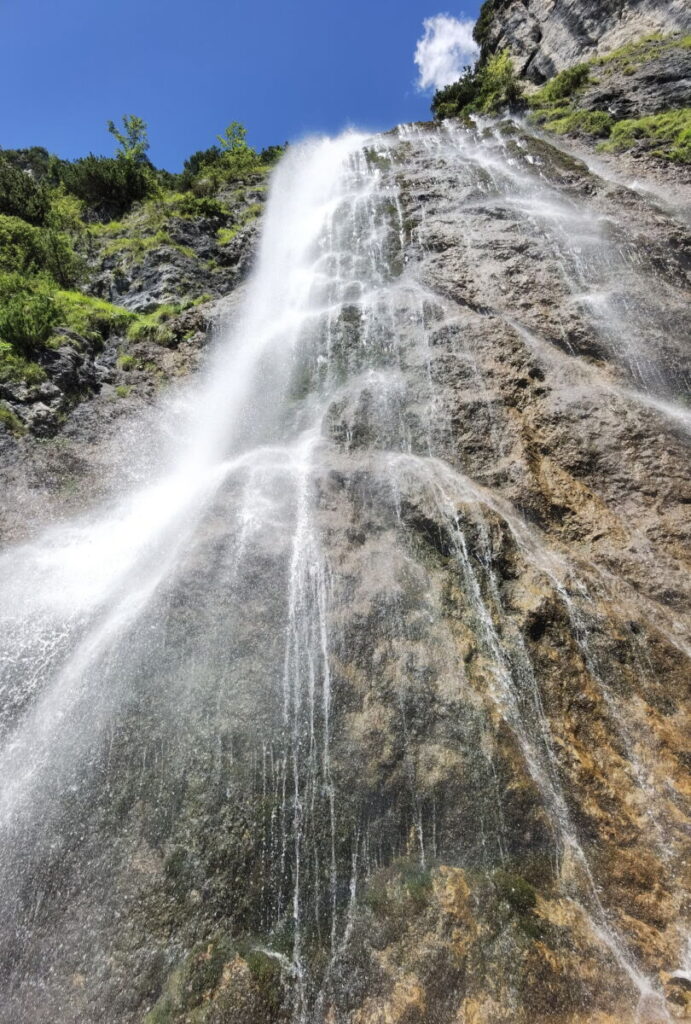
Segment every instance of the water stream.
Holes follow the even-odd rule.
[[[406,126],[385,136],[346,135],[295,146],[274,173],[254,274],[235,325],[217,340],[200,379],[189,385],[190,419],[142,488],[0,553],[0,790],[2,970],[10,997],[1,1021],[34,1021],[44,999],[63,1020],[90,1020],[102,998],[106,1020],[138,1020],[160,989],[140,978],[165,976],[196,942],[220,928],[246,935],[280,967],[293,1021],[325,1021],[357,920],[359,895],[378,871],[404,857],[425,872],[442,862],[490,872],[536,853],[549,865],[556,898],[576,908],[607,963],[606,986],[628,992],[631,1011],[640,1021],[670,1020],[658,977],[607,900],[601,860],[568,786],[564,735],[555,724],[555,705],[498,566],[502,544],[533,586],[563,611],[572,662],[588,682],[650,836],[637,839],[647,851],[663,849],[660,870],[674,887],[681,847],[671,803],[652,776],[658,740],[637,728],[635,709],[617,695],[590,630],[607,633],[578,574],[588,570],[515,508],[499,482],[513,472],[512,416],[480,338],[487,308],[459,303],[425,269],[453,244],[466,253],[481,244],[476,213],[521,227],[526,249],[539,239],[552,261],[568,305],[598,340],[599,357],[543,339],[520,308],[495,311],[503,330],[548,374],[565,409],[581,397],[659,416],[660,430],[689,427],[676,349],[654,348],[661,334],[635,253],[601,214],[579,204],[543,173],[529,133]],[[510,760],[537,811],[526,850],[506,797]],[[466,454],[458,441],[460,396],[482,437]],[[439,338],[453,337],[453,389],[439,376]],[[75,976],[95,983],[92,1004],[64,994]],[[135,976],[144,994],[121,992],[142,944],[149,957]],[[658,627],[677,639],[678,625],[659,608]],[[594,567],[589,586],[607,587]],[[610,813],[623,815],[629,792]]]

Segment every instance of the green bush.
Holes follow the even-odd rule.
[[[473,68],[468,68],[458,81],[436,92],[432,102],[432,110],[436,118],[443,119],[452,116],[465,116],[473,113],[488,114],[497,114],[502,108],[514,106],[521,99],[522,90],[514,69],[510,54],[506,49],[493,55]]]
[[[44,346],[59,318],[58,309],[52,296],[45,292],[30,293],[25,291],[9,297],[4,297],[0,305],[0,340],[10,344],[14,350],[22,356],[31,356]]]
[[[500,869],[494,872],[493,881],[498,898],[508,903],[514,912],[518,914],[527,914],[533,911],[537,903],[537,896],[535,888],[523,877]]]
[[[194,153],[184,161],[183,170],[180,176],[180,186],[183,190],[187,190],[191,188],[194,180],[199,174],[207,168],[213,166],[221,161],[222,157],[222,153],[219,147],[215,145],[205,150],[201,150]]]
[[[64,287],[74,284],[83,273],[84,263],[75,251],[68,233],[54,227],[38,228],[17,217],[0,215],[0,271],[16,272],[22,275],[46,272]]]
[[[179,212],[182,216],[197,217],[204,217],[212,219],[217,219],[224,218],[228,215],[228,211],[222,202],[210,197],[198,197],[189,192],[182,195],[175,205],[175,212]]]
[[[45,236],[40,229],[15,216],[0,215],[0,271],[13,272],[20,274],[37,273],[45,268],[47,260],[47,252]]]
[[[55,302],[57,307],[59,324],[66,327],[91,340],[104,339],[112,334],[125,332],[136,319],[136,314],[97,298],[76,291],[60,290],[55,293]]]
[[[500,5],[501,0],[485,0],[480,9],[478,19],[473,30],[473,37],[480,47],[484,50],[488,41],[489,29]]]
[[[183,310],[184,304],[178,305],[171,304],[161,306],[151,313],[138,315],[136,320],[131,324],[127,332],[127,337],[133,342],[148,340],[164,345],[170,344],[176,338],[173,332],[167,325],[167,321]]]
[[[39,225],[43,223],[49,208],[49,198],[47,190],[35,181],[31,173],[16,167],[2,154],[0,154],[0,214],[8,215],[21,218],[33,225]]]
[[[61,179],[66,189],[83,201],[102,218],[113,219],[128,211],[135,202],[145,198],[154,190],[154,177],[146,166],[121,156],[114,158],[98,157],[92,154],[68,164],[62,171]]]
[[[288,141],[282,145],[271,145],[262,149],[259,155],[259,160],[263,165],[272,166],[284,155],[288,147]]]
[[[0,157],[22,172],[29,172],[34,181],[50,187],[56,186],[60,179],[60,169],[66,162],[51,154],[43,147],[29,147],[18,149],[0,149]]]
[[[40,383],[46,379],[46,374],[42,367],[35,362],[27,360],[16,352],[11,344],[0,340],[0,383],[18,382],[23,381],[29,384]]]
[[[120,158],[135,162],[141,163],[146,160],[145,155],[149,148],[147,124],[143,120],[135,115],[124,115],[122,119],[123,125],[122,132],[117,128],[112,120],[107,121],[108,132],[116,139],[118,146],[115,154]]]
[[[590,79],[590,65],[581,63],[566,69],[559,73],[530,98],[529,102],[530,106],[538,108],[553,105],[558,105],[561,101],[571,97],[580,89],[586,85]]]

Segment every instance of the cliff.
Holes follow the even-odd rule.
[[[85,443],[74,431],[101,399],[83,401],[56,439],[16,441],[15,458],[73,460],[74,488],[34,479],[30,547],[4,551],[5,727],[13,741],[2,749],[4,856],[1,870],[3,1021],[130,1022],[381,1024],[621,1024],[689,1019],[691,994],[685,964],[688,646],[688,454],[686,274],[689,239],[674,211],[596,174],[526,130],[507,125],[475,132],[455,126],[405,127],[387,136],[327,143],[292,154],[268,209],[265,240],[241,330],[224,341],[207,381]],[[203,476],[209,441],[202,433],[181,481],[141,492],[168,441],[208,429],[222,456]],[[35,509],[48,502],[53,520],[74,504],[109,494],[108,507],[61,532],[37,536]],[[124,487],[136,495],[109,512]]]
[[[585,59],[605,54],[639,38],[655,33],[688,33],[691,29],[691,13],[685,0],[671,0],[663,4],[648,0],[526,0],[487,0],[480,17],[479,40],[485,52],[495,52],[506,47],[514,58],[519,75],[539,85],[566,68]]]
[[[261,175],[139,198],[118,220],[81,213],[75,236],[86,264],[81,292],[69,292],[30,266],[19,285],[32,302],[47,289],[51,318],[21,364],[8,341],[0,352],[2,531],[0,607],[0,1023],[144,1024],[665,1024],[691,1020],[688,920],[690,557],[688,271],[691,264],[688,175],[673,147],[651,162],[607,151],[581,161],[528,120],[449,121],[296,145],[276,168],[266,204]],[[520,48],[527,25],[538,25],[524,69],[534,79],[590,52],[589,64],[534,93],[547,125],[586,113],[612,119],[667,108],[661,88],[683,89],[684,41],[671,35],[640,41],[640,32],[684,22],[682,5],[553,5],[496,3],[483,9],[488,46]],[[5,217],[27,252],[42,254],[51,224],[27,231]]]

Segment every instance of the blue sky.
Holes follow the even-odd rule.
[[[149,124],[153,163],[178,171],[186,155],[212,144],[228,123],[237,119],[247,125],[249,142],[259,148],[316,132],[334,133],[349,125],[370,129],[388,128],[399,122],[428,118],[431,93],[419,93],[413,55],[425,20],[441,12],[475,20],[481,0],[465,0],[460,6],[405,0],[184,0],[1,0],[0,29],[4,52],[0,66],[0,146],[7,148],[41,145],[67,159],[93,152],[111,154],[113,147],[104,122],[134,112]]]

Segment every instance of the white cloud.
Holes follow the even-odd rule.
[[[479,55],[479,49],[472,36],[474,21],[470,19],[462,20],[446,14],[438,14],[425,20],[423,24],[424,33],[417,43],[414,58],[419,70],[418,87],[421,91],[441,88],[457,80],[463,72],[464,67],[473,63]]]

